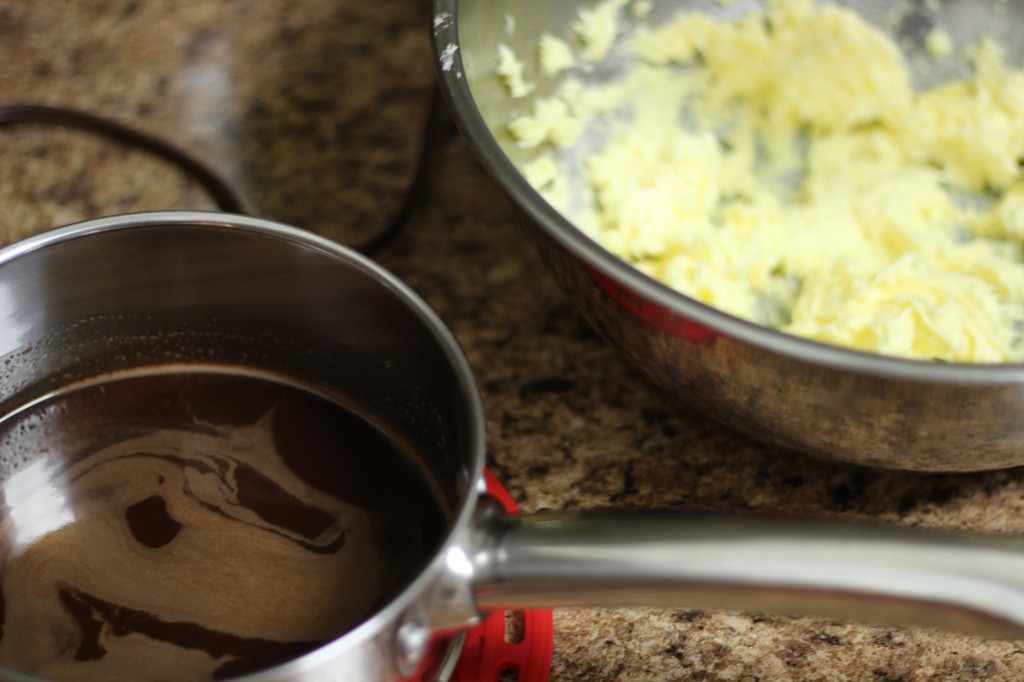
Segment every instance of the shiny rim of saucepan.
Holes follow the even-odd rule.
[[[486,495],[483,409],[468,362],[441,320],[411,289],[369,259],[311,233],[262,220],[219,213],[166,212],[97,219],[30,238],[0,251],[0,286],[22,294],[0,298],[0,355],[5,359],[0,406],[25,395],[23,378],[37,380],[27,394],[39,397],[40,380],[106,375],[111,357],[131,368],[152,360],[151,354],[133,355],[139,337],[86,339],[90,323],[83,310],[120,329],[145,312],[145,338],[160,343],[158,310],[168,315],[178,331],[198,328],[196,320],[213,320],[230,333],[225,358],[238,351],[238,318],[273,332],[269,339],[246,334],[240,341],[246,363],[287,372],[298,379],[323,378],[329,388],[356,377],[365,382],[364,362],[353,362],[349,342],[359,341],[384,354],[365,356],[398,377],[382,381],[379,373],[347,395],[365,397],[367,410],[384,409],[385,421],[428,451],[423,455],[453,511],[445,536],[404,590],[365,621],[319,649],[277,667],[240,678],[254,682],[329,679],[340,681],[421,679],[434,638],[460,633],[491,611],[560,606],[638,606],[739,609],[923,624],[1020,637],[1024,631],[1024,541],[912,529],[796,520],[672,513],[506,514]],[[277,343],[280,335],[302,342],[328,337],[327,352],[299,353],[305,344]],[[51,341],[36,328],[69,323],[72,335]],[[208,345],[195,350],[197,362],[219,361],[221,350]],[[0,679],[23,681],[38,678],[0,669]],[[18,356],[27,353],[51,362],[19,364]],[[105,352],[98,365],[82,349]]]
[[[604,249],[549,204],[524,177],[509,154],[514,143],[497,139],[507,122],[508,97],[495,73],[497,43],[521,34],[527,42],[548,29],[557,34],[560,28],[547,25],[549,14],[563,21],[585,3],[490,3],[474,0],[432,0],[431,36],[439,84],[454,119],[476,157],[518,210],[518,217],[570,299],[583,311],[585,317],[638,368],[685,403],[755,437],[823,458],[883,468],[954,472],[1000,469],[1024,464],[1024,430],[1017,415],[1024,393],[1024,364],[966,364],[930,362],[865,353],[794,336],[718,311],[655,280]]]

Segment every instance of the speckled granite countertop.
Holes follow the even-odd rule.
[[[524,510],[709,507],[786,513],[811,518],[859,518],[895,524],[1000,532],[1024,530],[1024,471],[961,476],[920,476],[836,467],[748,441],[683,408],[637,375],[591,332],[560,292],[517,227],[507,204],[448,124],[436,131],[429,181],[408,230],[379,259],[426,298],[455,332],[475,370],[484,397],[489,437],[489,463]],[[161,135],[206,158],[242,190],[254,213],[312,229],[349,244],[363,239],[396,215],[411,178],[434,84],[424,4],[407,0],[319,0],[174,2],[167,0],[0,1],[0,103],[29,102],[77,106]],[[658,680],[864,680],[909,682],[1024,679],[1024,644],[930,632],[722,611],[556,610],[553,681]],[[208,199],[183,176],[159,162],[80,132],[21,126],[0,131],[0,238],[7,242],[43,229],[93,216],[146,209],[211,207]]]

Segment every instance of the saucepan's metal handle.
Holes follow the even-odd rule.
[[[881,623],[926,625],[1015,638],[1024,637],[1024,539],[985,538],[908,528],[754,518],[635,514],[509,516],[485,512],[478,523],[478,546],[473,553],[473,590],[477,607],[485,610],[564,606],[649,606],[679,608],[715,608],[845,618]]]

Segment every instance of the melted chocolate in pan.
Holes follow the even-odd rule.
[[[220,679],[260,669],[294,658],[351,629],[392,598],[422,568],[447,528],[446,514],[412,453],[370,420],[337,401],[264,376],[212,370],[119,375],[50,397],[0,422],[3,479],[0,483],[0,665],[55,679],[143,679],[146,670],[159,671],[160,679]]]

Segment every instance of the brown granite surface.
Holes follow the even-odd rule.
[[[438,129],[429,183],[407,232],[380,256],[380,261],[423,295],[453,329],[474,367],[485,402],[490,464],[525,511],[623,507],[675,509],[710,507],[1002,533],[1024,530],[1024,471],[956,476],[924,476],[837,467],[748,441],[683,408],[639,377],[590,331],[562,295],[514,224],[510,209],[449,126]],[[434,86],[423,3],[407,0],[163,1],[0,1],[0,104],[30,102],[78,106],[159,134],[204,157],[241,188],[254,213],[310,228],[347,243],[363,239],[395,216],[413,174],[421,130]],[[557,610],[552,680],[862,680],[911,682],[1024,679],[1024,643],[807,619],[711,611],[705,610]],[[143,209],[209,207],[209,200],[181,175],[156,160],[80,132],[21,126],[0,131],[0,234],[5,242],[57,225],[88,217]]]

